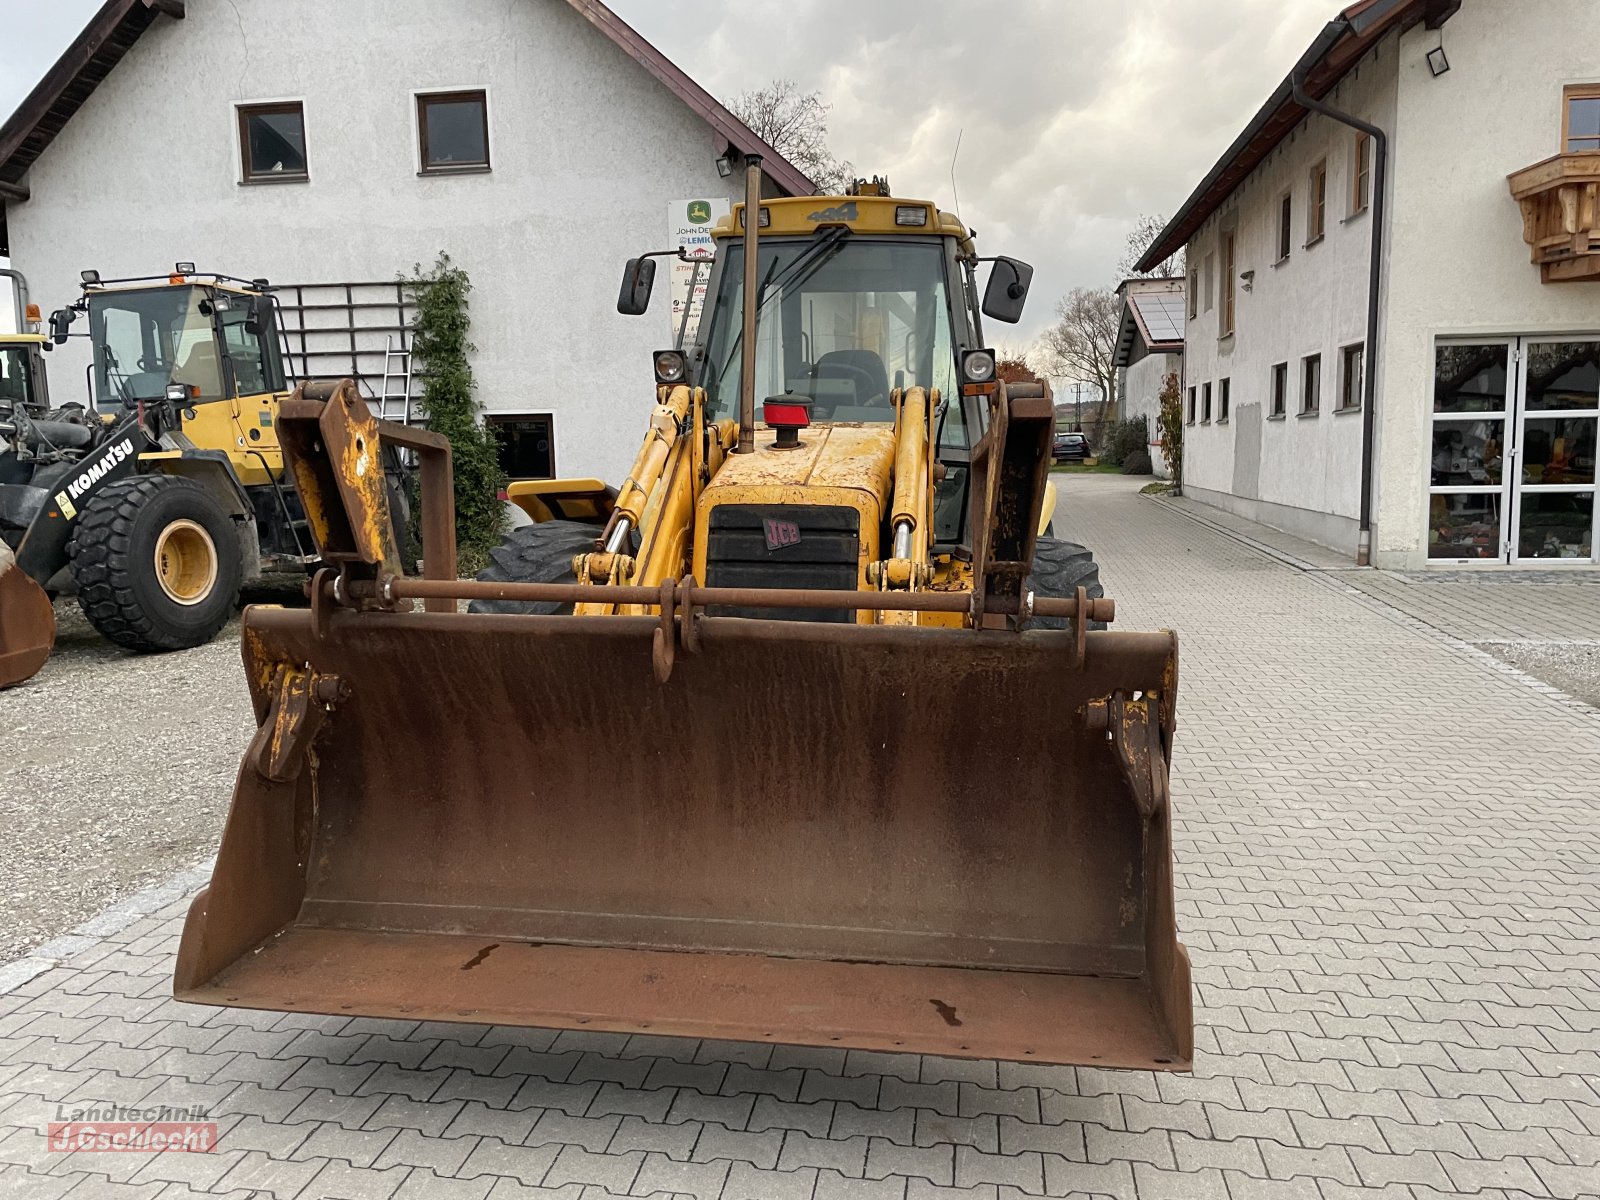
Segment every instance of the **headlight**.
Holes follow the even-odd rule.
[[[991,382],[995,378],[996,362],[994,353],[989,350],[974,350],[964,353],[961,362],[962,382],[979,384]]]
[[[684,382],[686,375],[686,357],[678,350],[657,351],[654,356],[654,372],[656,383],[664,385],[674,385]]]

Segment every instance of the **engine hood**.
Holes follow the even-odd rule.
[[[775,432],[758,424],[753,454],[730,454],[704,493],[704,502],[747,501],[752,491],[769,489],[785,493],[772,499],[781,502],[803,502],[793,489],[812,491],[847,489],[863,492],[882,504],[891,492],[895,445],[894,426],[887,424],[821,424],[802,430],[799,449],[773,450]]]

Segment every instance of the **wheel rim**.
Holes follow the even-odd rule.
[[[212,593],[218,574],[218,559],[214,543],[208,532],[196,522],[185,519],[172,522],[162,532],[155,547],[154,560],[156,577],[165,595],[175,603],[185,606],[199,604]]]

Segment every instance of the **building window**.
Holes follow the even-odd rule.
[[[1280,200],[1279,209],[1277,251],[1277,261],[1282,262],[1290,257],[1292,248],[1293,210],[1292,194],[1286,194]]]
[[[1235,259],[1235,234],[1231,231],[1223,234],[1221,253],[1221,333],[1223,337],[1231,336],[1235,331],[1236,300]]]
[[[1563,138],[1565,153],[1600,152],[1600,83],[1566,88]]]
[[[508,480],[548,479],[555,477],[553,418],[548,414],[524,415],[494,415],[486,418],[498,435],[498,452],[500,468]]]
[[[1212,384],[1208,382],[1201,388],[1201,424],[1210,424],[1212,419]]]
[[[1281,363],[1273,366],[1272,371],[1271,409],[1270,416],[1280,418],[1286,416],[1286,405],[1288,385],[1288,363]]]
[[[1341,355],[1340,410],[1360,409],[1364,392],[1364,346],[1360,343],[1343,348]]]
[[[302,103],[296,102],[242,105],[237,108],[241,164],[241,177],[244,182],[283,182],[306,181],[308,177],[307,151]]]
[[[1199,314],[1200,280],[1200,274],[1198,269],[1190,272],[1188,287],[1188,317],[1192,320],[1197,318]]]
[[[1367,211],[1371,200],[1371,180],[1373,145],[1371,136],[1363,132],[1357,132],[1355,142],[1352,167],[1351,215]]]
[[[1321,355],[1310,355],[1303,360],[1303,381],[1301,415],[1314,415],[1320,411],[1321,381]]]
[[[1213,281],[1215,277],[1215,254],[1208,254],[1205,259],[1203,265],[1204,271],[1202,285],[1205,311],[1212,311],[1214,304],[1214,296]]]
[[[1325,236],[1326,222],[1327,190],[1328,171],[1326,161],[1321,161],[1313,168],[1311,178],[1311,195],[1308,211],[1307,245],[1313,245]]]
[[[1190,387],[1187,391],[1187,401],[1186,424],[1193,425],[1196,421],[1196,387]]]
[[[417,95],[417,114],[422,174],[490,170],[490,156],[486,93],[480,90],[421,94]]]
[[[1218,411],[1217,420],[1219,424],[1229,422],[1231,410],[1231,378],[1223,378],[1218,385]]]

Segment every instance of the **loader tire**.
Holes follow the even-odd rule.
[[[554,520],[521,527],[512,531],[490,552],[491,564],[476,575],[479,581],[504,583],[577,583],[571,564],[574,556],[593,549],[601,530],[596,525],[573,521]],[[471,602],[468,612],[474,613],[550,615],[571,615],[573,605],[550,602],[480,600]]]
[[[152,473],[112,483],[96,495],[80,517],[68,547],[80,607],[91,624],[109,641],[138,652],[158,652],[191,648],[211,641],[233,614],[241,587],[242,555],[235,524],[205,488],[183,478]]]
[[[1037,538],[1033,571],[1024,586],[1039,598],[1075,598],[1077,587],[1084,586],[1090,599],[1103,598],[1104,590],[1100,581],[1098,566],[1089,550],[1084,546],[1046,536]],[[1066,618],[1034,616],[1027,627],[1035,629],[1070,629],[1071,623]],[[1094,622],[1089,628],[1104,629],[1104,623]]]

